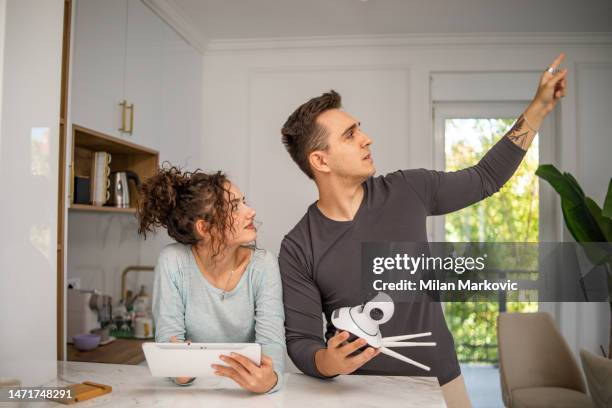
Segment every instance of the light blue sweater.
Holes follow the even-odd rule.
[[[222,290],[213,286],[200,272],[190,246],[177,243],[168,245],[161,251],[155,270],[155,277],[152,303],[156,342],[169,342],[170,336],[176,336],[179,341],[190,340],[194,342],[255,342],[262,345],[262,353],[271,357],[278,380],[277,385],[269,392],[273,392],[282,387],[286,348],[284,332],[284,312],[282,300],[282,289],[277,258],[268,251],[257,249],[252,253],[251,258],[238,284],[222,298]]]

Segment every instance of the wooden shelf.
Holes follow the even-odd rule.
[[[111,154],[110,171],[131,171],[137,174],[141,182],[156,174],[159,164],[159,153],[155,150],[135,144],[129,141],[108,135],[74,124],[72,129],[73,137],[71,160],[71,196],[74,202],[74,176],[90,178],[91,174],[92,160],[95,152],[102,151]],[[126,213],[135,214],[138,196],[134,188],[130,188],[130,208],[118,208],[110,206],[96,206],[88,204],[70,202],[69,210],[76,211],[87,211],[107,213]]]
[[[74,124],[73,129],[74,134],[76,137],[75,146],[85,148],[94,151],[105,151],[112,154],[121,155],[130,154],[156,156],[159,155],[157,151],[131,142],[126,140],[108,135]]]
[[[131,207],[129,208],[120,208],[108,206],[98,206],[82,204],[72,204],[69,208],[70,211],[75,211],[98,212],[105,212],[118,213],[135,214],[137,209]]]

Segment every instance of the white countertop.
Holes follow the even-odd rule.
[[[332,380],[320,380],[301,374],[286,373],[285,387],[280,391],[267,395],[255,395],[241,389],[230,380],[222,378],[208,377],[198,378],[194,384],[188,387],[180,387],[163,378],[151,377],[147,366],[75,362],[58,362],[58,379],[46,385],[52,386],[89,381],[113,386],[111,393],[72,405],[78,407],[130,407],[134,406],[179,408],[200,406],[225,408],[237,406],[260,407],[306,407],[310,408],[339,407],[422,407],[426,408],[445,407],[441,390],[435,377],[425,377],[357,376],[359,375],[340,376]],[[38,408],[66,406],[55,402],[35,402],[28,405]]]

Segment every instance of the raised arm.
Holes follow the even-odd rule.
[[[459,210],[494,194],[508,181],[519,165],[526,151],[531,144],[545,117],[553,110],[557,103],[566,93],[566,69],[554,73],[547,71],[543,73],[534,99],[517,119],[515,123],[502,139],[495,144],[475,166],[452,172],[437,171],[421,169],[402,171],[388,175],[392,181],[399,173],[416,192],[423,202],[429,215],[440,215]],[[550,67],[553,72],[564,58],[562,52]]]
[[[399,171],[385,176],[392,183],[399,175],[416,193],[422,202],[428,215],[440,215],[459,210],[490,196],[499,190],[512,175],[517,168],[526,152],[511,141],[509,137],[505,136],[500,139],[483,157],[476,165],[456,171],[449,172],[423,169],[414,169]]]
[[[525,150],[530,146],[544,119],[554,108],[559,100],[565,96],[567,83],[566,77],[567,69],[560,70],[554,74],[565,55],[562,52],[542,75],[539,82],[535,97],[526,110],[522,113],[506,136],[515,144]]]

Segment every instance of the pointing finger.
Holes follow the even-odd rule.
[[[551,67],[554,69],[556,69],[563,60],[565,56],[565,55],[562,51],[559,55],[550,66]]]

